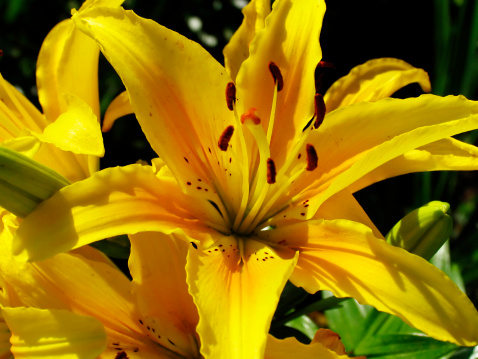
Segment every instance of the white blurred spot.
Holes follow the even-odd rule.
[[[245,7],[248,3],[248,1],[246,0],[232,0],[233,7],[234,5],[236,8],[241,9]]]
[[[195,16],[192,16],[187,19],[187,24],[191,31],[196,32],[200,31],[202,29],[202,25],[203,25],[202,21],[199,17]]]
[[[205,33],[199,33],[199,37],[204,44],[209,47],[213,47],[217,46],[218,42],[218,40],[215,36]]]

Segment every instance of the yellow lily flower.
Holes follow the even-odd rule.
[[[3,314],[12,334],[11,351],[17,358],[48,357],[140,359],[155,358],[201,358],[199,351],[199,338],[196,332],[198,313],[187,287],[185,265],[189,244],[174,240],[158,233],[144,233],[131,236],[132,250],[129,263],[133,280],[131,281],[102,253],[88,246],[35,263],[23,263],[12,257],[10,250],[12,235],[18,226],[19,220],[10,214],[3,213],[3,229],[0,235],[0,277],[3,281],[0,304],[8,303],[8,308],[3,308]],[[265,358],[280,359],[294,352],[302,358],[348,358],[337,335],[331,331],[319,330],[310,345],[303,345],[294,339],[278,340],[269,335]]]
[[[96,43],[76,29],[72,20],[68,19],[61,22],[52,29],[43,42],[37,61],[37,85],[39,100],[43,110],[43,114],[32,104],[13,86],[0,75],[0,140],[2,145],[13,149],[30,156],[59,173],[69,180],[74,181],[86,178],[98,169],[99,160],[104,154],[103,140],[98,120],[100,115],[98,88],[98,62],[99,50]],[[124,1],[114,0],[103,0],[96,4],[106,6],[119,6]],[[86,0],[81,9],[85,9],[93,4],[94,0]]]
[[[260,358],[264,354],[268,329],[281,291],[288,279],[312,293],[326,289],[341,297],[349,296],[396,316],[431,336],[463,345],[478,344],[478,313],[469,300],[446,275],[421,258],[386,243],[351,193],[382,179],[410,172],[450,169],[478,169],[478,149],[449,137],[478,127],[478,104],[461,97],[440,97],[429,95],[403,100],[384,98],[405,83],[419,81],[426,90],[428,81],[425,73],[394,59],[377,60],[346,76],[324,99],[316,94],[314,72],[321,58],[319,35],[326,4],[321,0],[278,0],[266,19],[261,1],[253,1],[247,9],[245,21],[226,53],[227,71],[197,44],[157,24],[122,9],[100,8],[77,12],[73,17],[77,27],[95,40],[123,80],[131,105],[150,143],[161,159],[155,160],[153,167],[134,165],[103,170],[88,179],[64,188],[30,214],[19,228],[13,250],[21,259],[38,260],[114,235],[155,231],[190,244],[186,267],[189,290],[198,309],[201,352],[205,357]]]

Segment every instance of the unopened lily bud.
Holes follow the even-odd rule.
[[[4,208],[19,217],[25,217],[41,202],[50,197],[61,188],[69,184],[69,181],[53,170],[28,157],[8,148],[0,146],[0,206]]]
[[[451,235],[453,227],[452,219],[449,214],[450,207],[448,203],[436,201],[432,201],[408,214],[396,224],[386,236],[387,242],[393,245],[407,250],[428,260],[434,255]]]

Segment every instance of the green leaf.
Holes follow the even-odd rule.
[[[427,336],[415,334],[388,334],[384,335],[378,335],[368,339],[367,342],[362,344],[361,347],[354,352],[355,355],[365,355],[369,358],[388,358],[431,359],[435,359],[440,357],[455,350],[457,346],[451,343],[441,342]]]
[[[349,351],[353,351],[360,342],[367,329],[365,325],[367,316],[373,309],[372,307],[358,304],[354,299],[349,299],[341,303],[341,308],[327,310],[325,313],[330,329],[339,334],[345,347]],[[332,293],[324,291],[324,297],[329,297],[333,298]]]
[[[319,328],[318,326],[312,319],[305,315],[301,316],[292,320],[287,323],[286,324],[287,327],[290,327],[298,330],[307,336],[311,340],[312,340],[316,332]]]

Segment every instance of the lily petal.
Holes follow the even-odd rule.
[[[225,67],[234,82],[236,80],[237,74],[242,64],[249,57],[249,46],[255,35],[259,31],[264,28],[266,18],[269,14],[271,10],[271,0],[252,0],[242,10],[244,17],[243,22],[231,38],[229,42],[225,47],[223,51],[225,62]]]
[[[273,314],[283,288],[296,263],[297,256],[294,251],[273,249],[257,241],[247,239],[244,250],[238,247],[239,241],[231,236],[221,238],[214,246],[204,250],[190,248],[186,267],[189,289],[198,308],[200,318],[197,330],[201,339],[201,354],[206,357],[249,358],[263,358],[267,335]]]
[[[264,358],[267,359],[288,359],[294,357],[304,359],[313,359],[317,358],[326,359],[330,359],[349,358],[345,355],[340,355],[329,349],[319,342],[306,345],[299,342],[294,338],[288,338],[281,340],[275,338],[270,335],[268,337],[266,351]]]
[[[12,345],[11,350],[16,358],[37,358],[43,356],[47,353],[52,358],[97,358],[106,347],[106,334],[101,322],[94,318],[83,316],[64,310],[45,310],[33,308],[3,308],[2,313],[12,333],[11,341]]]
[[[402,100],[388,98],[372,103],[364,102],[341,108],[328,114],[322,126],[317,130],[310,133],[308,141],[314,145],[318,156],[318,167],[313,171],[306,171],[291,187],[289,198],[296,194],[301,193],[294,201],[298,204],[310,198],[310,205],[305,212],[292,207],[288,215],[297,218],[311,217],[322,203],[332,195],[350,185],[383,164],[412,150],[451,136],[478,128],[478,102],[466,100],[463,96],[450,96],[443,98],[431,95],[423,95],[417,98]],[[303,160],[296,159],[296,169],[304,166]],[[306,153],[305,147],[300,152]]]
[[[26,134],[22,131],[29,129],[34,131],[41,132],[48,123],[44,116],[33,105],[29,100],[0,75],[0,141],[2,141],[20,136]]]
[[[408,152],[378,167],[349,186],[351,192],[355,192],[372,184],[389,178],[404,174],[417,172],[447,170],[475,170],[478,166],[478,148],[452,138],[440,140]]]
[[[42,106],[43,112],[50,122],[54,122],[59,115],[67,110],[67,104],[63,97],[65,93],[74,94],[82,99],[93,111],[98,118],[100,114],[99,109],[98,80],[98,64],[99,48],[90,38],[76,29],[72,20],[68,19],[61,22],[52,29],[45,39],[41,47],[37,63],[37,82],[39,101]]]
[[[135,296],[143,327],[148,328],[147,335],[160,345],[184,357],[199,357],[199,346],[196,328],[199,318],[198,313],[188,289],[186,281],[186,255],[191,244],[179,239],[175,240],[158,232],[144,232],[130,236],[131,244],[131,255],[129,261],[130,272],[133,278],[132,287],[133,295]]]
[[[32,133],[43,142],[50,143],[65,151],[70,151],[76,154],[91,155],[99,157],[103,157],[105,153],[101,131],[98,120],[88,105],[75,95],[69,94],[67,97],[68,109],[64,112],[52,123],[45,128],[42,134],[38,134]]]
[[[78,12],[73,17],[78,28],[85,32],[97,41],[106,57],[121,77],[129,94],[132,108],[151,146],[166,163],[174,174],[183,191],[189,195],[220,203],[220,196],[230,198],[225,203],[233,203],[233,208],[239,208],[242,197],[240,190],[242,181],[242,171],[239,161],[234,160],[219,148],[218,143],[225,129],[236,125],[234,114],[228,109],[225,93],[227,85],[231,80],[224,68],[205,50],[199,45],[178,34],[152,21],[141,18],[132,12],[121,9],[101,8],[93,8],[84,12]],[[230,144],[240,149],[238,136],[232,136]]]
[[[274,2],[271,14],[267,17],[265,28],[258,32],[250,46],[250,56],[243,63],[237,77],[237,87],[241,97],[241,102],[244,109],[255,108],[266,132],[268,129],[274,93],[274,80],[268,67],[271,60],[277,65],[283,77],[283,89],[278,93],[275,111],[271,145],[271,156],[279,169],[289,149],[295,143],[294,139],[301,134],[303,128],[314,114],[315,70],[322,56],[319,39],[325,8],[325,1],[296,1],[288,0]]]
[[[110,104],[107,109],[105,113],[104,118],[102,129],[103,132],[108,132],[111,128],[116,120],[121,117],[133,113],[127,91],[124,91],[115,98]]]
[[[442,272],[422,258],[411,254],[400,248],[391,246],[381,239],[374,237],[370,229],[361,224],[343,220],[328,221],[312,220],[292,222],[289,226],[278,227],[274,230],[263,232],[270,240],[279,241],[300,252],[299,260],[295,270],[290,279],[295,285],[302,287],[311,293],[321,290],[330,290],[338,297],[353,297],[363,304],[369,304],[382,311],[398,316],[408,324],[439,340],[450,341],[459,345],[470,346],[478,344],[478,313],[466,295]]]
[[[28,157],[32,157],[40,150],[41,143],[36,137],[32,136],[23,136],[19,137],[13,138],[3,141],[0,146],[11,149],[24,155]]]
[[[157,178],[150,166],[131,165],[124,167],[111,168],[99,172],[87,179],[63,188],[49,199],[41,203],[34,212],[27,216],[16,233],[13,252],[25,260],[41,260],[58,253],[82,246],[91,242],[121,234],[131,234],[147,231],[156,231],[168,234],[174,232],[190,234],[197,240],[208,241],[210,228],[206,219],[198,220],[205,209],[196,201],[183,195],[173,178]],[[209,214],[215,216],[215,223],[220,223],[220,215],[211,204]],[[48,222],[48,226],[43,225]]]
[[[367,62],[352,69],[349,74],[336,81],[327,91],[324,97],[327,112],[330,112],[338,108],[365,101],[372,102],[388,97],[401,88],[409,84],[418,82],[424,92],[431,92],[431,85],[428,75],[424,70],[415,68],[404,61],[393,58],[381,58],[367,61]]]

